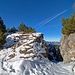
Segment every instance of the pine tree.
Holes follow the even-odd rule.
[[[72,14],[70,18],[69,18],[64,19],[63,17],[62,22],[62,27],[63,25],[62,32],[63,34],[70,35],[71,33],[75,33],[75,13],[73,14]]]
[[[12,33],[14,33],[18,31],[14,26],[10,29],[9,27],[7,30],[7,32]]]
[[[35,29],[34,29],[31,27],[26,26],[23,22],[22,22],[18,28],[20,32],[21,31],[27,33],[31,33],[36,32]]]
[[[0,16],[0,29],[4,34],[6,31],[6,26],[5,26],[3,21]]]
[[[5,26],[3,21],[0,17],[0,47],[2,47],[2,46],[5,42],[6,35],[5,34],[6,30],[6,26]]]

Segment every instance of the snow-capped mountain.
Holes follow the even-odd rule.
[[[60,45],[60,42],[55,41],[53,42],[49,41],[51,42],[47,41],[46,42],[47,44],[56,45]]]

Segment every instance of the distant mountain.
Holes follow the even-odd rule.
[[[54,41],[55,42],[47,41],[46,42],[47,44],[56,45],[60,45],[60,42]]]

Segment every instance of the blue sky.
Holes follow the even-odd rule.
[[[70,17],[71,13],[72,15],[74,11],[73,12],[72,6],[75,1],[75,0],[0,0],[0,15],[2,18],[7,28],[10,28],[14,26],[17,28],[20,24],[22,21],[23,23],[24,21],[25,25],[30,26],[36,29],[37,32],[40,32],[44,34],[44,38],[45,40],[54,41],[59,41],[62,35],[61,30],[62,29],[61,20],[63,18]],[[49,18],[50,19],[52,19],[54,16],[55,18],[47,23],[41,26],[41,23],[39,26],[39,23]],[[56,17],[55,16],[59,14],[64,11],[66,10],[66,12],[65,12],[60,15]]]

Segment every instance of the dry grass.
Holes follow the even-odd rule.
[[[14,53],[10,55],[9,54],[10,59],[14,58],[15,57],[15,53]]]
[[[30,58],[28,57],[20,56],[20,58]]]
[[[72,55],[75,59],[75,52],[73,52]]]
[[[28,42],[26,45],[27,46],[29,46]]]
[[[32,48],[25,48],[26,51]]]
[[[26,50],[21,50],[19,51],[21,54],[25,54],[26,52]]]
[[[33,59],[33,56],[28,57],[20,56],[20,58],[22,58],[26,59],[27,58],[31,58],[32,57]]]
[[[19,52],[22,54],[28,54],[33,53],[33,50],[31,50],[27,52],[27,50],[20,50]]]

